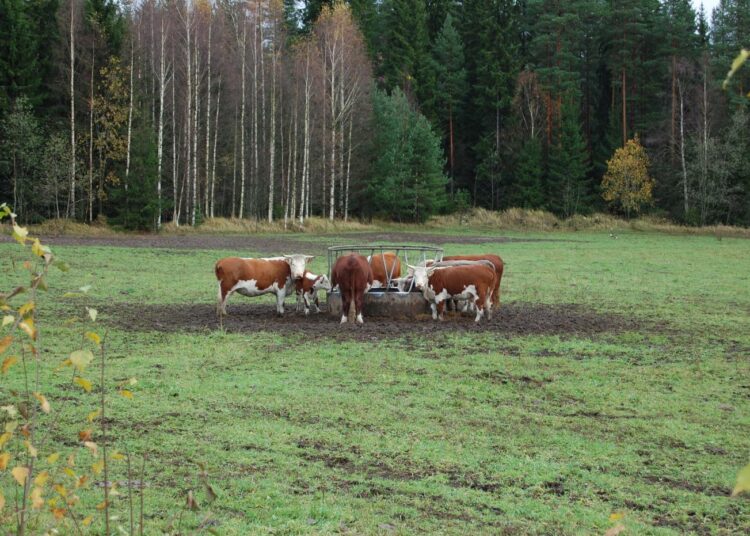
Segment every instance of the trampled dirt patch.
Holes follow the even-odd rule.
[[[203,250],[235,250],[239,256],[256,253],[276,255],[286,253],[307,253],[317,255],[324,255],[328,245],[393,244],[416,243],[440,246],[449,243],[476,244],[487,244],[517,242],[558,241],[553,239],[531,239],[500,236],[456,236],[435,234],[409,233],[375,233],[367,232],[324,235],[310,235],[311,240],[300,239],[299,236],[275,235],[229,235],[207,234],[185,235],[124,234],[120,235],[83,237],[69,236],[55,236],[43,237],[43,242],[51,246],[93,246]],[[0,235],[0,241],[12,241],[10,237]]]
[[[324,312],[308,316],[294,311],[294,303],[287,303],[287,312],[282,318],[276,315],[274,305],[236,302],[228,306],[229,315],[223,319],[223,326],[229,333],[251,333],[261,331],[304,334],[307,339],[330,338],[344,340],[374,341],[419,336],[427,337],[448,333],[495,333],[502,336],[517,336],[540,334],[565,334],[586,335],[635,331],[644,327],[641,320],[620,315],[598,313],[577,305],[553,305],[522,303],[505,304],[495,311],[491,320],[475,324],[472,316],[449,313],[444,321],[435,321],[428,315],[412,320],[404,320],[365,316],[365,325],[340,325],[339,320]],[[215,304],[147,304],[119,303],[99,306],[102,321],[114,326],[131,331],[188,332],[208,332],[219,328]]]

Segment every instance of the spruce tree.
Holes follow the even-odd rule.
[[[508,196],[509,206],[530,209],[539,209],[544,207],[543,177],[544,173],[543,164],[542,143],[537,137],[525,141],[519,152],[515,168],[514,178]]]
[[[28,12],[27,3],[22,0],[0,0],[0,117],[13,107],[15,100],[24,95],[32,107],[39,105],[42,99],[40,94],[41,78],[37,63],[39,47],[33,24]]]
[[[562,123],[555,139],[548,149],[547,166],[547,195],[549,208],[558,214],[567,217],[589,208],[590,199],[589,158],[585,142],[581,131],[577,108],[573,103],[572,99],[566,99],[562,107]]]
[[[461,38],[453,23],[453,18],[449,13],[445,19],[443,26],[435,42],[433,53],[435,63],[436,85],[436,108],[441,127],[448,131],[448,158],[450,174],[450,192],[452,197],[454,191],[455,145],[456,118],[460,113],[467,91],[465,63]]]

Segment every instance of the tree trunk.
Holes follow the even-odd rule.
[[[337,102],[336,95],[336,66],[335,62],[336,44],[335,40],[330,56],[331,60],[330,77],[330,100],[331,122],[331,139],[330,168],[329,201],[329,220],[333,222],[335,215],[335,204],[336,164],[336,106]]]
[[[623,148],[627,142],[627,116],[626,93],[626,73],[624,67],[621,74],[622,76],[622,89],[621,87],[622,95],[622,124],[623,144]]]
[[[350,194],[350,175],[351,167],[352,145],[352,139],[353,117],[350,117],[349,125],[348,140],[348,149],[346,169],[345,194],[344,211],[344,221],[348,221],[348,214]]]
[[[271,107],[269,151],[269,174],[268,197],[268,221],[270,224],[273,220],[274,186],[275,160],[276,113],[276,51],[272,50],[272,56]]]
[[[306,53],[305,82],[304,111],[303,144],[303,163],[301,185],[301,190],[299,216],[299,224],[303,225],[306,212],[306,203],[308,198],[307,189],[309,189],[309,164],[310,142],[310,134],[309,130],[310,116],[309,112],[311,87],[309,70],[310,64],[310,46],[307,44]]]
[[[221,94],[221,78],[219,78],[216,101],[215,122],[213,145],[212,165],[211,168],[210,206],[209,217],[214,219],[215,215],[215,195],[216,173],[217,141],[218,141],[219,125],[220,100]]]
[[[186,156],[185,169],[186,179],[185,184],[189,191],[191,182],[192,144],[192,134],[193,104],[192,97],[193,93],[192,58],[192,49],[190,21],[190,6],[187,5],[186,19],[185,19],[187,43],[186,50],[186,66],[187,96],[186,101],[187,107],[185,133],[186,131]],[[189,212],[186,212],[186,220],[192,223],[192,218],[188,218]],[[188,211],[190,207],[185,207]]]
[[[159,70],[159,106],[157,142],[157,215],[156,228],[160,230],[162,222],[162,175],[163,153],[164,110],[166,77],[166,73],[164,57],[164,49],[166,38],[164,31],[164,17],[162,13],[160,28],[160,47]]]
[[[241,46],[242,46],[241,61],[241,107],[240,130],[240,194],[239,217],[241,219],[245,217],[244,207],[246,180],[245,157],[245,126],[246,104],[246,50],[247,24],[243,13],[243,30]]]
[[[76,215],[76,142],[75,117],[75,88],[74,84],[75,74],[75,34],[74,30],[75,12],[75,0],[70,0],[70,142],[71,146],[70,181],[70,186],[69,203],[67,213],[69,217],[75,219]]]
[[[683,179],[684,211],[686,219],[689,211],[689,198],[688,181],[685,157],[684,123],[684,98],[682,84],[678,78],[677,82],[679,98],[680,130],[680,154]]]
[[[451,199],[455,198],[454,197],[454,143],[452,107],[453,106],[449,105],[449,147],[450,169],[450,191]]]
[[[89,193],[89,214],[88,212],[89,222],[93,222],[93,123],[94,101],[94,84],[95,62],[95,46],[92,41],[92,55],[90,87],[89,105],[90,109],[89,126]]]
[[[177,160],[177,137],[176,104],[175,88],[176,84],[173,76],[172,83],[172,88],[171,95],[172,99],[171,106],[172,132],[172,168],[173,190],[173,215],[172,220],[175,226],[179,226],[179,178]],[[172,52],[172,65],[175,65],[174,47],[173,43]]]
[[[129,80],[129,95],[128,118],[126,145],[126,160],[124,184],[124,189],[126,193],[125,203],[127,208],[128,202],[128,189],[130,165],[131,149],[132,125],[133,99],[133,87],[134,47],[131,35],[130,67]],[[128,212],[126,209],[126,219]]]
[[[199,58],[198,40],[196,35],[195,41],[194,66],[194,73],[195,81],[193,90],[194,92],[195,104],[193,114],[193,122],[194,126],[192,131],[193,135],[192,187],[191,208],[191,226],[195,226],[197,215],[199,211],[197,190],[198,186],[198,149],[199,127],[198,121],[200,110],[200,99]]]
[[[253,204],[257,204],[259,169],[258,139],[259,135],[258,122],[258,56],[259,52],[258,35],[258,21],[254,19],[253,34],[253,138],[252,142],[253,146],[253,182],[252,186],[253,194]],[[257,206],[254,206],[253,215],[257,217]]]
[[[208,218],[210,210],[209,204],[210,184],[210,135],[211,131],[210,126],[211,120],[211,85],[212,81],[211,76],[211,46],[212,24],[211,14],[209,13],[208,41],[207,44],[207,90],[205,124],[205,166],[204,173],[205,177],[204,200],[203,213]]]

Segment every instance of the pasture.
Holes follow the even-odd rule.
[[[58,238],[47,243],[73,267],[69,273],[54,272],[39,305],[46,360],[61,361],[80,345],[81,324],[65,324],[70,316],[84,317],[86,305],[98,309],[98,331],[106,336],[108,376],[113,382],[136,376],[133,400],[111,395],[108,421],[117,446],[136,455],[148,453],[144,481],[147,534],[157,533],[184,507],[186,490],[195,489],[203,509],[180,516],[183,532],[201,526],[226,534],[601,534],[621,522],[627,534],[737,534],[750,532],[750,500],[728,497],[739,469],[750,461],[750,240],[626,232],[613,239],[605,232],[491,235],[461,230],[437,234],[382,232],[345,235],[189,236]],[[220,256],[316,253],[311,271],[326,272],[325,247],[332,244],[403,243],[442,244],[447,254],[497,252],[506,262],[500,308],[490,322],[474,325],[472,316],[449,316],[444,322],[365,318],[365,326],[345,325],[324,313],[308,318],[294,311],[294,299],[287,299],[287,315],[276,318],[273,298],[230,297],[223,332],[215,314],[217,289],[212,266]],[[41,380],[56,412],[48,421],[56,441],[76,449],[72,437],[98,399],[71,384],[69,370],[50,370]],[[218,500],[207,506],[198,483],[196,462],[205,463]],[[19,256],[18,245],[1,242],[3,279]],[[113,507],[121,522],[126,519],[126,481]],[[91,284],[88,295],[64,299],[64,292]],[[125,480],[123,463],[113,466],[116,481]]]

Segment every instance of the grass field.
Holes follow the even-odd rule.
[[[357,241],[353,236],[289,235],[269,237],[261,250],[120,247],[69,243],[52,249],[73,266],[69,273],[54,273],[39,306],[46,361],[56,364],[80,346],[82,323],[63,325],[73,315],[84,318],[86,305],[98,308],[97,331],[106,335],[110,382],[137,377],[132,401],[113,394],[108,411],[116,445],[138,456],[148,454],[145,478],[146,534],[157,534],[184,508],[186,490],[195,489],[203,509],[180,516],[183,533],[202,525],[222,534],[601,534],[621,522],[627,534],[738,534],[750,532],[750,499],[729,496],[737,471],[750,460],[750,240],[624,232],[614,239],[604,232],[513,235],[518,241],[482,243],[454,230],[444,246],[446,253],[498,252],[508,264],[502,286],[503,307],[514,329],[504,329],[502,313],[496,322],[475,329],[469,317],[450,317],[435,331],[427,318],[377,329],[378,319],[365,317],[366,327],[338,326],[326,315],[307,321],[292,310],[281,320],[274,319],[272,299],[231,298],[226,332],[212,322],[185,321],[214,308],[217,291],[211,267],[220,256],[267,254],[270,242],[279,252],[322,252],[327,244]],[[48,367],[41,381],[55,410],[45,422],[62,449],[76,449],[75,436],[99,397],[71,384],[70,371]],[[20,275],[18,245],[2,242],[2,292]],[[196,462],[205,462],[218,499],[209,506],[198,482]],[[12,374],[1,378],[0,407],[22,378]],[[113,506],[121,524],[128,518],[125,485]],[[63,298],[63,292],[92,285],[86,297]],[[101,487],[81,496],[92,505],[100,501]],[[121,462],[114,465],[115,480],[125,480]],[[325,258],[318,256],[311,269],[325,271]],[[0,485],[10,497],[11,481],[3,476]],[[574,327],[566,323],[567,316],[581,319]],[[262,313],[266,323],[248,322]],[[413,233],[403,238],[420,243]]]

